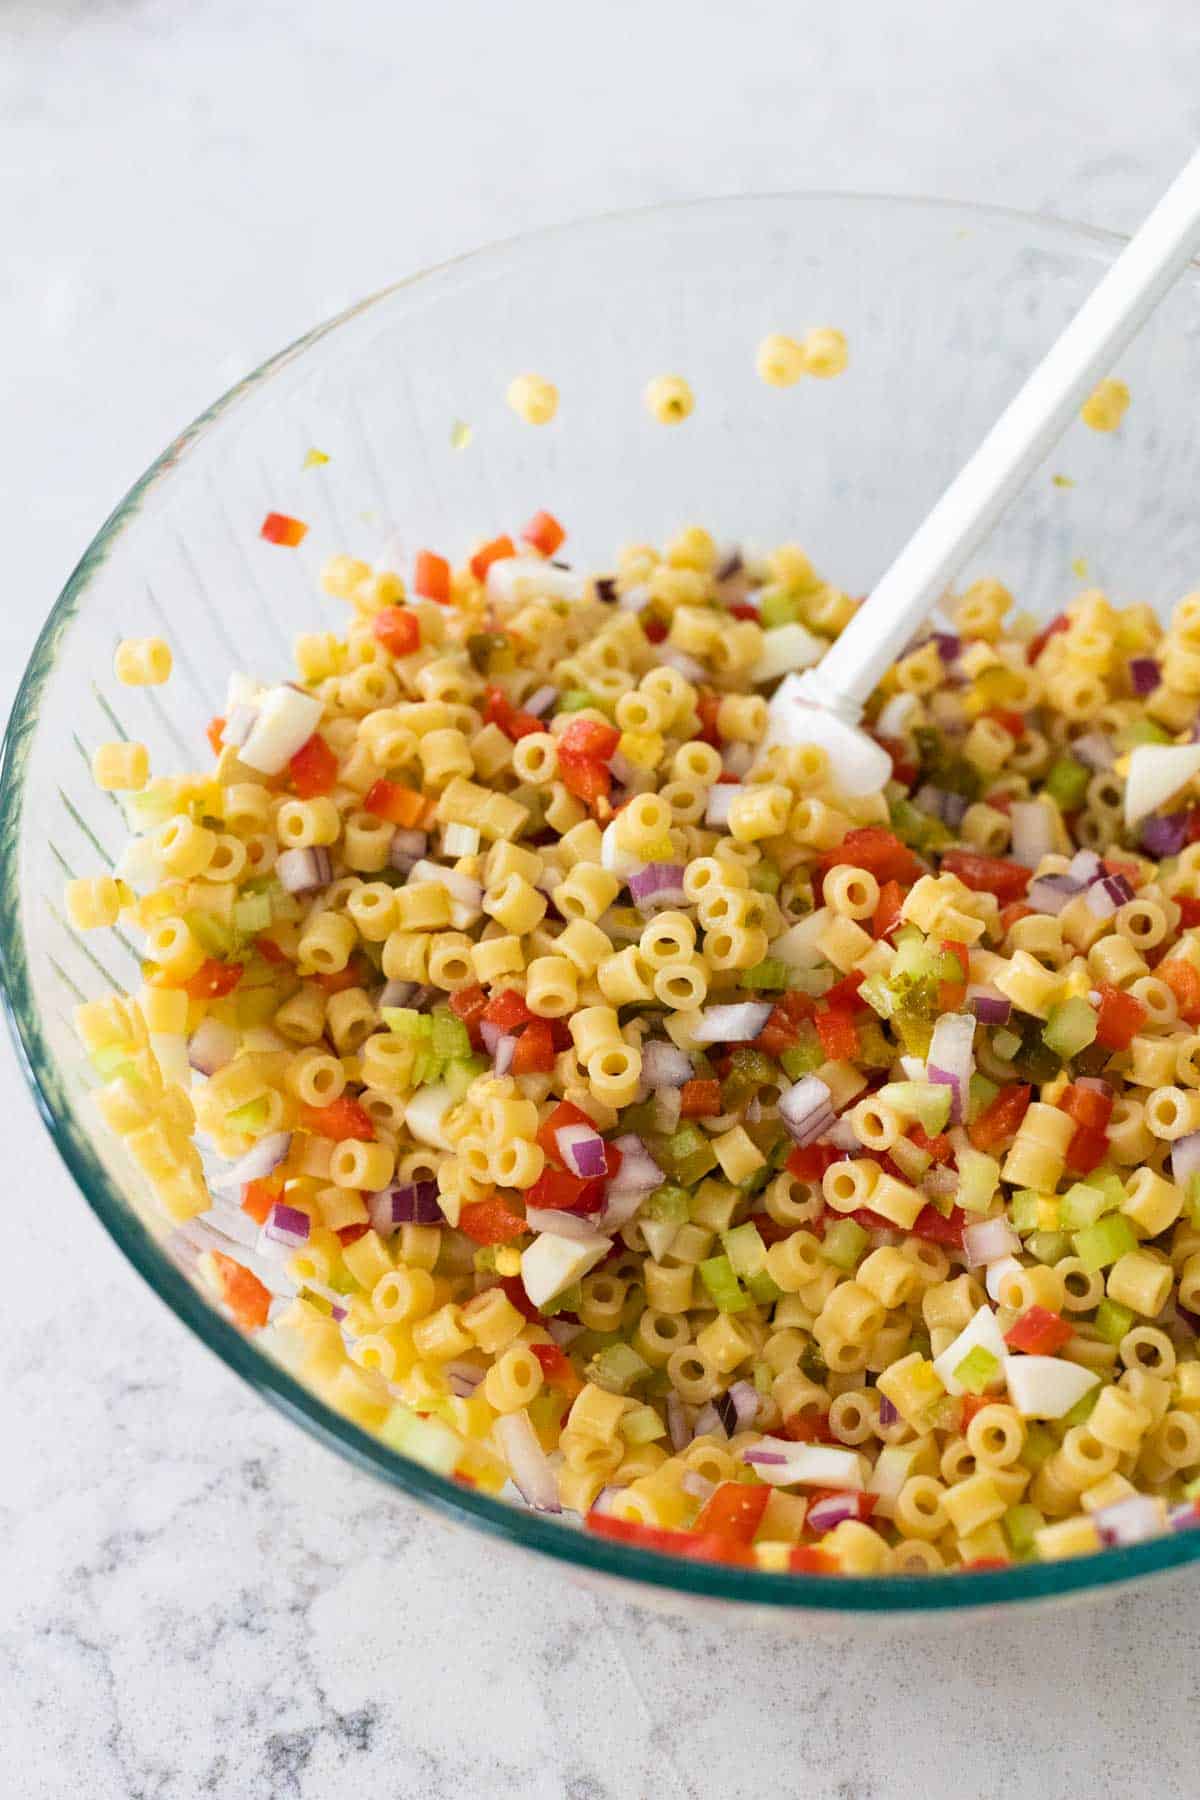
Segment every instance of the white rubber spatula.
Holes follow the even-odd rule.
[[[859,726],[862,708],[881,677],[1072,420],[1085,399],[1200,248],[1200,155],[1197,151],[892,564],[841,635],[815,668],[785,676],[770,704],[767,743],[817,743],[828,752],[836,783],[851,796],[880,791],[890,776],[890,758]]]

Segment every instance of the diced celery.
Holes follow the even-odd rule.
[[[866,978],[861,984],[859,990],[859,998],[875,1012],[882,1019],[891,1018],[896,1006],[896,996],[885,977],[878,973]]]
[[[1154,744],[1167,744],[1171,742],[1170,733],[1156,722],[1146,718],[1139,718],[1131,721],[1118,731],[1116,741],[1121,750],[1131,749],[1139,745]]]
[[[1094,1224],[1106,1210],[1106,1196],[1100,1188],[1083,1182],[1076,1182],[1059,1200],[1059,1227],[1067,1231],[1077,1231]]]
[[[757,1392],[761,1395],[767,1395],[771,1394],[775,1377],[773,1370],[764,1362],[757,1362],[753,1367],[751,1378]]]
[[[233,948],[235,939],[233,930],[210,913],[193,909],[183,915],[186,925],[193,936],[209,956],[226,956]]]
[[[1011,1198],[1009,1209],[1010,1221],[1017,1232],[1023,1234],[1037,1230],[1039,1223],[1038,1213],[1042,1196],[1032,1189],[1023,1189],[1017,1191]]]
[[[963,1147],[957,1151],[957,1163],[959,1175],[959,1189],[956,1198],[958,1206],[967,1211],[983,1214],[989,1210],[996,1193],[1000,1177],[1000,1166],[996,1159],[985,1153]]]
[[[869,1241],[868,1233],[852,1219],[841,1219],[827,1228],[822,1244],[822,1252],[825,1259],[836,1267],[847,1272],[856,1268]]]
[[[916,981],[936,976],[937,953],[929,948],[924,939],[918,935],[912,938],[907,938],[898,943],[891,973],[893,981],[904,976]]]
[[[227,1113],[224,1121],[227,1128],[237,1132],[252,1133],[260,1129],[266,1122],[269,1115],[269,1103],[266,1096],[260,1096]]]
[[[650,1372],[650,1365],[627,1343],[617,1342],[600,1351],[588,1367],[587,1372],[590,1380],[608,1392],[624,1394],[637,1382]]]
[[[671,1184],[665,1184],[650,1196],[642,1208],[640,1216],[655,1221],[680,1224],[687,1222],[689,1215],[689,1195],[687,1189]]]
[[[433,1048],[435,1053],[446,1060],[457,1060],[471,1055],[470,1037],[466,1026],[446,1008],[435,1008],[431,1019]]]
[[[594,695],[587,690],[577,688],[564,691],[560,696],[557,709],[558,713],[571,713],[588,708],[600,707],[601,704]]]
[[[764,630],[769,630],[784,624],[798,622],[802,615],[802,603],[799,597],[782,590],[771,588],[763,591],[759,604],[759,620]]]
[[[90,1060],[97,1073],[106,1079],[111,1079],[126,1071],[127,1065],[130,1069],[131,1046],[127,1044],[109,1044],[90,1053]]]
[[[281,889],[277,892],[272,892],[270,896],[273,922],[290,923],[297,923],[304,914],[300,903],[295,896]]]
[[[785,989],[788,985],[789,969],[787,964],[776,958],[767,958],[741,973],[741,986],[750,989]]]
[[[969,1394],[976,1395],[983,1393],[996,1376],[1000,1368],[1000,1362],[996,1355],[981,1344],[976,1344],[963,1358],[953,1371],[954,1377]]]
[[[236,1018],[239,1027],[246,1029],[265,1024],[272,1019],[281,1001],[281,996],[271,984],[240,989],[233,998]]]
[[[438,1064],[437,1075],[426,1078],[431,1080],[440,1078],[450,1090],[455,1101],[463,1099],[474,1081],[491,1070],[491,1063],[483,1056],[471,1056],[466,1058],[458,1059],[444,1066]]]
[[[642,1444],[654,1441],[666,1435],[666,1426],[655,1409],[647,1405],[637,1405],[627,1410],[621,1417],[618,1423],[619,1434],[629,1444]]]
[[[748,1279],[746,1283],[747,1289],[755,1303],[762,1305],[772,1304],[781,1298],[783,1292],[765,1268]]]
[[[539,1310],[545,1316],[554,1316],[560,1313],[577,1313],[582,1301],[582,1289],[578,1282],[565,1289]]]
[[[977,1072],[971,1075],[968,1091],[967,1106],[968,1122],[973,1122],[988,1107],[999,1092],[998,1084]]]
[[[908,1118],[915,1118],[928,1136],[936,1136],[944,1130],[949,1121],[952,1099],[952,1090],[947,1084],[919,1081],[904,1081],[886,1084],[886,1100]]]
[[[1033,1233],[1026,1241],[1025,1247],[1039,1263],[1052,1266],[1069,1253],[1070,1241],[1067,1233],[1056,1230],[1043,1230]]]
[[[701,1261],[698,1266],[702,1282],[720,1312],[737,1312],[745,1309],[750,1303],[741,1288],[729,1258],[724,1254]]]
[[[1135,1317],[1132,1309],[1105,1296],[1100,1302],[1096,1310],[1093,1322],[1096,1332],[1107,1343],[1117,1345],[1134,1325]]]
[[[1137,1239],[1127,1218],[1122,1213],[1111,1213],[1099,1219],[1096,1223],[1073,1234],[1072,1246],[1087,1272],[1092,1273],[1111,1266],[1123,1255],[1136,1248]]]
[[[247,895],[233,903],[233,923],[237,931],[245,935],[253,935],[268,928],[272,922],[271,902],[266,894]]]
[[[1027,1424],[1026,1437],[1022,1453],[1022,1460],[1026,1466],[1036,1472],[1059,1447],[1058,1441],[1046,1426],[1036,1422]]]
[[[767,1249],[756,1226],[750,1221],[722,1233],[722,1242],[725,1252],[736,1275],[746,1281],[764,1270],[766,1265]]]
[[[1100,1191],[1104,1200],[1102,1212],[1114,1211],[1123,1204],[1127,1196],[1124,1181],[1112,1166],[1102,1166],[1088,1173],[1087,1185]]]
[[[993,1052],[1003,1061],[1011,1061],[1021,1047],[1021,1038],[1006,1028],[1000,1027],[993,1031],[991,1041]]]
[[[1096,1405],[1102,1391],[1102,1385],[1096,1385],[1086,1393],[1081,1398],[1059,1421],[1060,1428],[1064,1430],[1086,1423]]]
[[[781,882],[781,874],[779,868],[772,862],[764,860],[750,867],[748,873],[751,890],[773,895],[777,893]]]
[[[1086,765],[1069,756],[1058,758],[1043,778],[1043,789],[1058,805],[1063,812],[1074,812],[1082,805],[1091,776],[1091,772]]]
[[[415,1040],[432,1039],[433,1031],[433,1019],[410,1008],[385,1006],[380,1009],[383,1021],[396,1036]]]
[[[1197,1476],[1185,1485],[1183,1492],[1184,1498],[1192,1501],[1200,1500],[1200,1476]]]
[[[1017,1503],[1008,1509],[1000,1521],[1014,1554],[1021,1555],[1031,1552],[1034,1546],[1036,1532],[1042,1528],[1046,1521],[1042,1513],[1033,1505],[1026,1503]]]
[[[888,1153],[908,1182],[916,1184],[930,1167],[933,1159],[929,1152],[921,1149],[906,1137],[899,1137]]]
[[[785,1048],[780,1054],[779,1061],[789,1079],[795,1081],[819,1068],[826,1059],[814,1029],[810,1040],[802,1034],[799,1044]]]
[[[1076,1055],[1095,1040],[1097,1029],[1097,1018],[1094,1008],[1082,996],[1073,996],[1052,1006],[1042,1034],[1045,1045],[1064,1060]]]
[[[406,1405],[396,1403],[379,1429],[379,1436],[391,1447],[437,1473],[446,1476],[453,1474],[463,1450],[465,1441],[452,1428],[436,1418],[420,1416]]]

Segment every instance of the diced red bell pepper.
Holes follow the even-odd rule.
[[[1177,894],[1172,897],[1180,910],[1180,929],[1192,929],[1200,924],[1200,898],[1182,894]],[[1197,809],[1197,816],[1200,817],[1200,809]]]
[[[714,690],[703,688],[698,692],[695,707],[701,726],[699,738],[715,748],[719,748],[722,740],[719,731],[718,720],[721,698]]]
[[[420,550],[415,557],[413,588],[417,596],[445,604],[451,599],[451,572],[449,562],[444,558],[428,550]]]
[[[591,718],[578,717],[567,726],[558,740],[559,752],[565,750],[571,755],[606,762],[617,749],[621,734],[617,728]]]
[[[1012,1138],[1015,1134],[1031,1101],[1032,1091],[1030,1084],[1022,1084],[1003,1088],[968,1128],[968,1136],[977,1150],[987,1151]]]
[[[274,966],[286,966],[290,960],[276,942],[270,936],[260,935],[253,939],[253,948],[265,961]]]
[[[847,1506],[852,1506],[853,1510],[845,1515],[865,1522],[870,1519],[876,1510],[879,1496],[865,1491],[849,1492],[843,1489],[829,1488],[812,1488],[806,1495],[810,1511],[815,1502],[827,1499],[835,1499]]]
[[[851,828],[840,844],[824,852],[820,860],[826,870],[841,864],[860,868],[872,873],[881,884],[891,880],[911,885],[924,871],[918,859],[891,830],[877,825]]]
[[[551,557],[564,541],[566,536],[564,529],[554,516],[543,510],[538,512],[520,529],[520,538],[545,556]]]
[[[822,998],[822,1005],[833,1011],[852,1012],[865,1009],[865,1005],[859,998],[859,990],[865,977],[860,970],[852,970],[826,991]]]
[[[794,989],[780,996],[762,1030],[754,1041],[756,1047],[769,1056],[778,1057],[783,1050],[792,1046],[797,1042],[799,1023],[815,1015],[816,1004],[812,997]]]
[[[271,1293],[254,1273],[230,1256],[215,1250],[210,1253],[213,1267],[219,1281],[222,1299],[232,1312],[235,1322],[244,1330],[257,1330],[266,1325],[271,1301]]]
[[[345,1094],[322,1107],[303,1105],[300,1110],[300,1123],[307,1132],[339,1142],[349,1140],[368,1141],[375,1140],[375,1130],[372,1120],[360,1103]]]
[[[731,616],[741,621],[758,622],[760,617],[759,609],[747,602],[737,602],[728,606],[727,610]]]
[[[528,1231],[525,1220],[513,1213],[503,1201],[494,1197],[483,1201],[464,1204],[460,1209],[459,1228],[473,1241],[482,1245],[508,1244]]]
[[[957,848],[946,850],[941,861],[942,872],[954,874],[971,891],[991,893],[1002,903],[1024,898],[1030,877],[1030,869],[1006,859],[987,856]]]
[[[1111,984],[1103,982],[1097,985],[1100,998],[1097,1014],[1097,1041],[1102,1047],[1113,1050],[1123,1050],[1128,1048],[1133,1038],[1143,1027],[1148,1016],[1148,1010],[1138,998],[1119,989]]]
[[[859,1051],[859,1034],[852,1015],[845,1011],[830,1010],[817,1013],[815,1023],[822,1047],[829,1061],[853,1060]]]
[[[961,1399],[960,1433],[965,1434],[976,1415],[985,1407],[994,1402],[996,1396],[984,1393],[978,1395],[964,1394]]]
[[[482,1014],[483,1021],[498,1027],[502,1031],[507,1033],[529,1023],[534,1016],[530,1011],[521,993],[514,989],[505,989],[488,1000]]]
[[[478,1023],[486,1016],[489,1003],[484,989],[478,984],[451,994],[449,1000],[450,1010],[469,1028]]]
[[[692,1560],[732,1563],[741,1566],[753,1566],[753,1554],[740,1545],[714,1534],[703,1535],[693,1532],[650,1526],[593,1511],[586,1516],[585,1524],[588,1529],[599,1535],[640,1548]]]
[[[305,800],[328,795],[337,783],[338,759],[324,738],[318,733],[314,733],[289,760],[288,769],[294,790],[300,799]]]
[[[265,517],[260,528],[260,536],[268,542],[285,547],[297,547],[307,534],[309,527],[302,521],[285,514],[270,512]]]
[[[1072,1083],[1062,1092],[1057,1105],[1080,1125],[1103,1133],[1110,1121],[1114,1103],[1113,1094],[1105,1089]]]
[[[886,938],[900,923],[905,891],[897,880],[891,879],[881,885],[879,899],[872,921],[872,931],[876,939]]]
[[[1081,1125],[1076,1128],[1068,1145],[1065,1158],[1066,1168],[1073,1174],[1084,1176],[1095,1170],[1105,1159],[1108,1153],[1109,1143],[1106,1132]]]
[[[328,996],[364,985],[367,973],[367,966],[364,959],[356,954],[350,958],[343,970],[315,973],[307,978],[320,987]]]
[[[911,749],[904,740],[879,733],[871,733],[875,741],[890,757],[892,764],[892,779],[907,788],[911,788],[919,772],[919,767]]]
[[[484,580],[488,570],[495,562],[516,556],[516,550],[512,540],[508,535],[503,534],[481,546],[470,558],[470,569],[478,580]]]
[[[562,1161],[557,1142],[557,1132],[564,1127],[575,1125],[583,1125],[595,1131],[594,1121],[580,1108],[566,1099],[558,1103],[539,1128],[535,1138],[546,1156],[558,1163]]]
[[[722,1111],[721,1084],[717,1079],[692,1079],[682,1085],[680,1092],[680,1118],[702,1118],[719,1116]]]
[[[1102,859],[1102,867],[1107,875],[1122,875],[1136,891],[1145,883],[1147,877],[1143,868],[1137,863],[1108,853]]]
[[[538,1344],[528,1346],[541,1366],[543,1377],[547,1385],[573,1397],[581,1391],[583,1383],[570,1360],[557,1344]]]
[[[514,707],[510,699],[499,686],[492,684],[487,687],[484,713],[485,723],[495,723],[513,742],[544,729],[542,721],[534,715]]]
[[[1057,1313],[1034,1304],[1017,1319],[1005,1335],[1005,1341],[1009,1348],[1033,1355],[1053,1355],[1065,1345],[1073,1334],[1073,1327]]]
[[[839,1566],[836,1559],[832,1554],[813,1545],[797,1545],[791,1547],[788,1554],[788,1572],[824,1575],[833,1575],[839,1573]]]
[[[372,632],[379,643],[395,658],[403,658],[415,652],[421,644],[420,624],[416,615],[406,608],[392,606],[381,609],[372,619]]]
[[[1156,969],[1157,976],[1167,983],[1175,996],[1180,1016],[1188,1023],[1200,1023],[1200,972],[1190,963],[1173,956],[1161,962]]]
[[[1034,909],[1022,901],[1014,901],[1002,907],[999,914],[999,922],[1003,933],[1007,934],[1014,924],[1025,918],[1034,916]]]
[[[567,790],[577,798],[590,805],[601,799],[607,799],[611,791],[611,773],[606,763],[570,752],[565,753],[559,748],[559,776]]]
[[[550,1073],[553,1069],[555,1058],[554,1044],[550,1021],[535,1018],[523,1028],[517,1039],[510,1072],[515,1076],[540,1073]]]
[[[1035,664],[1052,637],[1068,629],[1070,622],[1065,615],[1059,614],[1029,641],[1026,654],[1028,663]]]
[[[228,995],[236,989],[242,977],[244,965],[236,962],[223,962],[210,958],[205,960],[195,972],[182,986],[189,997],[197,999],[217,999]]]
[[[380,777],[368,789],[363,802],[364,810],[399,827],[410,829],[419,827],[427,818],[428,804],[421,794],[400,783]]]
[[[837,1441],[830,1425],[829,1411],[806,1411],[792,1413],[783,1420],[780,1428],[782,1435],[791,1441],[806,1443],[832,1443]]]
[[[763,1242],[768,1248],[792,1234],[797,1227],[789,1224],[782,1224],[765,1213],[757,1213],[750,1215],[749,1221],[755,1225]]]
[[[223,746],[222,736],[226,721],[223,716],[214,716],[209,722],[206,728],[206,737],[214,756],[220,756]]]
[[[551,1209],[569,1212],[590,1213],[599,1211],[604,1201],[604,1186],[607,1178],[582,1178],[565,1169],[547,1166],[538,1179],[526,1192],[526,1204],[537,1209]]]
[[[911,1234],[928,1242],[959,1248],[963,1247],[963,1230],[968,1221],[967,1216],[961,1208],[955,1207],[947,1217],[931,1205],[926,1205],[919,1213],[910,1228]]]
[[[819,1183],[827,1169],[835,1162],[844,1158],[846,1153],[831,1146],[814,1143],[802,1146],[797,1145],[789,1152],[785,1166],[788,1173],[798,1180],[814,1183]]]
[[[773,1489],[767,1484],[726,1481],[719,1484],[703,1506],[692,1528],[698,1535],[713,1534],[737,1544],[750,1545],[760,1526]]]
[[[989,710],[982,715],[997,724],[1016,740],[1020,740],[1025,731],[1025,719],[1019,711],[996,707]]]
[[[652,614],[648,618],[645,613],[638,615],[644,634],[649,642],[656,645],[662,643],[666,638],[668,629],[666,623]]]
[[[949,1162],[953,1154],[953,1148],[950,1138],[944,1132],[930,1137],[919,1123],[914,1123],[909,1128],[906,1135],[917,1148],[926,1152],[937,1165]]]
[[[964,983],[969,980],[969,948],[966,944],[956,940],[942,940],[940,946],[941,952],[953,955],[958,962],[962,972],[962,979]]]
[[[259,1225],[264,1224],[273,1206],[282,1197],[283,1181],[277,1174],[248,1182],[243,1185],[240,1205],[242,1210]]]
[[[368,1223],[355,1223],[335,1230],[335,1234],[344,1248],[354,1243],[367,1234],[371,1228]]]

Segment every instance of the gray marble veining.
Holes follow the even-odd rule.
[[[762,1630],[688,1623],[608,1601],[419,1514],[300,1436],[189,1339],[109,1245],[55,1160],[6,1047],[0,1052],[9,1253],[0,1302],[0,1796],[35,1800],[329,1800],[684,1800],[800,1793],[815,1800],[1030,1800],[1065,1791],[1171,1799],[1195,1792],[1200,1581],[1175,1580],[1091,1608],[948,1635],[796,1641]],[[1007,7],[875,0],[820,10],[761,0],[733,6],[617,0],[600,9],[465,0],[440,9],[411,0],[195,0],[12,0],[0,10],[0,476],[7,600],[0,612],[0,696],[6,701],[52,594],[110,504],[180,423],[258,358],[355,294],[473,243],[586,211],[714,191],[807,185],[937,192],[1131,225],[1186,152],[1200,124],[1200,33],[1184,0],[1011,0]]]

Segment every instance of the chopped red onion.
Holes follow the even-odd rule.
[[[695,1422],[695,1433],[697,1437],[711,1435],[727,1439],[728,1433],[715,1403],[709,1401],[697,1414]]]
[[[990,1264],[1004,1257],[1019,1255],[1022,1245],[1005,1217],[997,1217],[968,1225],[963,1232],[963,1245],[969,1269]]]
[[[526,1222],[530,1230],[536,1233],[548,1231],[556,1235],[583,1241],[590,1241],[594,1239],[597,1227],[593,1218],[552,1208],[538,1208],[526,1205]]]
[[[653,1099],[653,1108],[655,1129],[665,1135],[672,1135],[678,1127],[682,1108],[682,1097],[680,1088],[666,1087],[655,1093]]]
[[[955,1123],[963,1123],[966,1094],[974,1068],[973,1042],[977,1019],[971,1014],[944,1014],[935,1024],[927,1060],[928,1080],[950,1085],[952,1093],[951,1119]]]
[[[741,741],[728,744],[722,749],[722,764],[725,772],[736,776],[740,779],[746,775],[753,764],[754,758],[754,751],[751,745]]]
[[[271,1207],[263,1228],[266,1239],[294,1248],[306,1242],[310,1236],[311,1221],[307,1214],[282,1202],[277,1202]]]
[[[493,1427],[493,1434],[507,1463],[514,1483],[528,1504],[536,1510],[552,1513],[561,1513],[556,1480],[550,1464],[525,1411],[521,1410],[499,1416]]]
[[[920,809],[933,815],[952,827],[960,825],[969,804],[964,796],[925,782],[914,795],[913,801]]]
[[[1133,691],[1141,698],[1149,694],[1161,683],[1161,671],[1159,663],[1151,657],[1134,657],[1129,660],[1127,666]]]
[[[517,1045],[517,1037],[511,1033],[500,1037],[496,1044],[493,1056],[494,1073],[498,1076],[507,1075],[512,1067]]]
[[[719,1042],[729,1044],[749,1042],[758,1036],[766,1024],[773,1009],[771,1003],[743,1002],[743,1003],[709,1006],[702,1013],[692,1033],[695,1042],[702,1044]]]
[[[1145,1541],[1161,1534],[1163,1530],[1162,1506],[1150,1495],[1135,1494],[1093,1513],[1093,1520],[1102,1543],[1108,1546],[1127,1545]]]
[[[749,1380],[741,1380],[732,1384],[728,1392],[728,1397],[732,1401],[736,1415],[736,1430],[747,1429],[758,1415],[760,1404],[760,1397],[757,1390]]]
[[[673,1450],[679,1452],[686,1448],[694,1434],[689,1424],[683,1402],[673,1393],[667,1396],[666,1407],[668,1431]]]
[[[1184,1182],[1200,1170],[1200,1130],[1180,1137],[1173,1142],[1171,1148],[1171,1169],[1173,1181]]]
[[[678,1088],[693,1078],[694,1068],[691,1057],[683,1050],[668,1041],[656,1040],[645,1043],[642,1047],[644,1077],[652,1089],[660,1089],[666,1087]]]
[[[277,859],[274,871],[286,892],[294,895],[315,892],[329,885],[332,879],[332,867],[328,851],[319,847],[285,850]]]
[[[615,1193],[634,1192],[649,1193],[662,1184],[665,1178],[662,1170],[648,1151],[641,1138],[634,1134],[626,1134],[611,1141],[621,1155],[621,1165],[615,1176],[608,1182],[607,1193],[610,1198]]]
[[[961,640],[957,635],[939,631],[933,631],[932,638],[937,646],[941,660],[945,663],[956,661],[961,653]]]
[[[1151,855],[1161,858],[1178,855],[1186,843],[1188,838],[1189,816],[1187,812],[1180,811],[1168,815],[1148,818],[1141,826],[1140,839],[1142,847]]]
[[[1011,1014],[1011,1000],[987,983],[973,983],[968,985],[966,992],[966,1004],[980,1022],[990,1025],[1003,1025],[1007,1023]]]
[[[1107,919],[1114,915],[1118,907],[1118,902],[1109,888],[1108,881],[1103,879],[1091,884],[1085,891],[1085,900],[1088,908],[1097,919]]]
[[[428,834],[422,831],[400,828],[393,834],[389,852],[389,865],[398,872],[407,875],[418,861],[425,856],[428,846]]]
[[[462,1397],[470,1396],[484,1379],[485,1371],[475,1365],[458,1360],[454,1360],[443,1364],[443,1372],[452,1386],[452,1390]]]
[[[188,1059],[191,1069],[211,1077],[231,1062],[237,1054],[241,1037],[236,1029],[209,1015],[202,1020],[190,1037],[187,1048]]]
[[[523,711],[541,719],[558,698],[559,690],[553,685],[547,684],[540,687],[527,699],[523,702]]]
[[[709,829],[722,829],[728,824],[730,810],[733,800],[744,791],[740,783],[718,783],[708,790],[704,822]]]
[[[561,1348],[567,1348],[585,1329],[582,1324],[558,1317],[545,1319],[544,1327],[555,1343]]]
[[[1193,1530],[1200,1528],[1200,1504],[1196,1501],[1184,1501],[1169,1509],[1167,1519],[1170,1529],[1174,1532]]]
[[[1056,916],[1062,912],[1068,903],[1082,891],[1084,884],[1077,882],[1066,873],[1044,875],[1036,879],[1028,886],[1027,903],[1037,912]]]
[[[493,1022],[486,1020],[481,1020],[479,1025],[480,1037],[488,1054],[494,1056],[498,1043],[504,1034],[501,1027]]]
[[[789,1135],[797,1145],[809,1145],[834,1125],[835,1117],[831,1093],[827,1084],[815,1075],[808,1075],[780,1094],[778,1102],[778,1114]]]
[[[682,865],[669,863],[651,863],[628,875],[628,887],[635,903],[642,911],[655,906],[670,906],[686,904],[687,895],[683,885],[684,869]]]
[[[580,1124],[571,1124],[555,1130],[555,1142],[561,1159],[571,1173],[583,1179],[593,1179],[606,1176],[605,1141],[593,1127]]]
[[[852,1492],[822,1495],[810,1504],[805,1519],[806,1528],[816,1533],[824,1534],[846,1520],[860,1518],[862,1514],[862,1495]]]
[[[1076,852],[1072,858],[1065,873],[1078,883],[1081,888],[1101,878],[1104,872],[1100,857],[1094,850],[1084,848]]]
[[[1013,802],[1010,815],[1012,831],[1011,857],[1014,861],[1031,868],[1036,867],[1046,855],[1055,851],[1055,817],[1047,807],[1036,801],[1026,802]]]
[[[409,1223],[424,1224],[441,1224],[445,1222],[438,1198],[437,1181],[428,1179],[371,1193],[366,1196],[366,1204],[373,1228],[382,1235],[390,1235],[401,1225]]]
[[[715,1408],[726,1436],[731,1438],[738,1427],[738,1417],[736,1407],[729,1392],[716,1395],[712,1403]]]
[[[665,644],[659,647],[658,654],[659,661],[672,667],[688,681],[694,683],[702,683],[707,679],[705,667],[694,658],[669,644]]]
[[[921,1190],[933,1199],[952,1197],[957,1194],[959,1181],[957,1171],[944,1165],[935,1165],[928,1170],[921,1181]]]
[[[886,1427],[897,1423],[900,1415],[894,1404],[888,1397],[884,1396],[880,1399],[879,1414],[879,1424]]]
[[[273,1171],[287,1156],[291,1146],[292,1134],[288,1132],[279,1132],[263,1137],[233,1165],[225,1179],[231,1184],[242,1184],[262,1179]]]
[[[844,1117],[835,1119],[821,1135],[820,1141],[840,1150],[853,1151],[860,1149],[860,1141],[849,1118]]]
[[[748,1448],[742,1452],[742,1460],[749,1464],[762,1465],[785,1465],[789,1459],[783,1454],[758,1448]]]
[[[1113,766],[1116,755],[1111,739],[1103,731],[1095,730],[1084,734],[1072,742],[1069,747],[1072,755],[1086,766],[1096,772],[1106,771]]]

